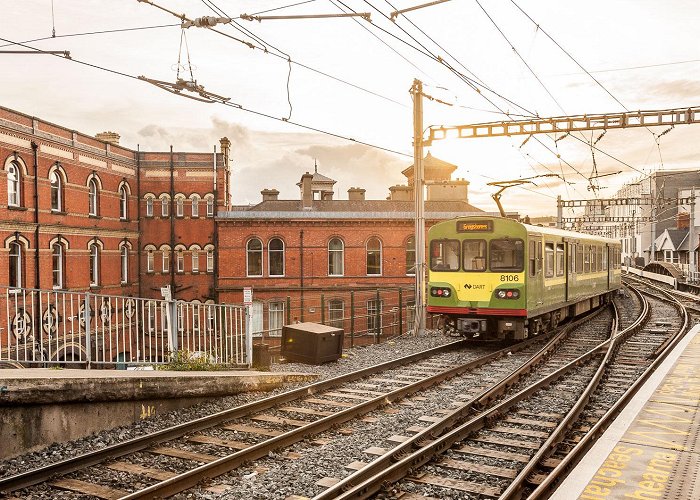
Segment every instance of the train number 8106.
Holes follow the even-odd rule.
[[[507,275],[505,274],[500,276],[500,281],[503,282],[519,282],[519,275]]]

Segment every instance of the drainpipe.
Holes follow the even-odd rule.
[[[175,202],[174,198],[175,194],[174,187],[174,162],[173,147],[171,144],[170,149],[170,285],[172,298],[175,299],[175,269],[177,265],[174,248],[175,244]]]
[[[141,264],[142,248],[141,211],[141,202],[142,198],[141,187],[141,175],[140,171],[141,167],[140,158],[140,143],[137,147],[137,155],[136,159],[137,175],[137,228],[138,232],[137,245],[137,250],[138,296],[143,298],[142,287],[142,262]]]
[[[38,185],[38,144],[33,141],[32,140],[31,145],[33,151],[34,171],[34,212],[35,234],[35,257],[34,261],[35,267],[35,288],[40,290],[40,265],[39,250],[40,246],[39,241],[39,208]]]
[[[214,272],[213,283],[214,287],[213,292],[215,302],[219,302],[218,293],[218,286],[219,282],[218,278],[219,264],[218,253],[219,255],[219,234],[218,236],[219,227],[217,219],[217,210],[218,190],[216,145],[214,145],[213,162],[213,168],[214,176],[213,185],[214,207],[214,218],[213,216],[214,226],[213,242],[214,248],[214,261],[213,274]]]
[[[300,317],[300,321],[304,323],[304,231],[300,229],[300,302],[301,308]]]

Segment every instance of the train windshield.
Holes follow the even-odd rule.
[[[522,272],[523,268],[524,254],[524,244],[522,240],[504,239],[495,239],[490,241],[490,271]]]
[[[460,267],[460,244],[458,240],[432,240],[430,250],[430,269],[433,271],[459,271]]]
[[[465,240],[463,243],[463,267],[464,271],[486,271],[486,240]]]

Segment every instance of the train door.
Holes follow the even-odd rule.
[[[529,240],[529,248],[528,246],[529,260],[528,278],[530,285],[528,288],[528,309],[534,309],[539,308],[544,303],[544,288],[543,265],[543,249],[542,236],[538,234],[532,234],[528,236]]]
[[[565,302],[569,302],[569,296],[570,284],[573,277],[574,265],[573,259],[575,258],[574,246],[571,241],[565,241],[566,248],[565,275],[565,289],[564,298]]]

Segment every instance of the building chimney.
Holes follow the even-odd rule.
[[[307,172],[301,176],[301,180],[302,206],[305,209],[312,209],[313,196],[312,189],[311,183],[312,184],[313,175]]]
[[[364,201],[365,199],[365,194],[366,190],[361,188],[353,187],[351,187],[348,191],[348,199],[351,201]]]
[[[263,201],[277,201],[278,199],[279,191],[275,189],[263,189],[261,192],[263,199]]]
[[[115,145],[119,145],[120,136],[117,132],[106,131],[96,134],[96,139]]]
[[[402,185],[394,185],[389,188],[390,192],[389,200],[396,201],[412,201],[414,196],[414,189],[412,186]]]

